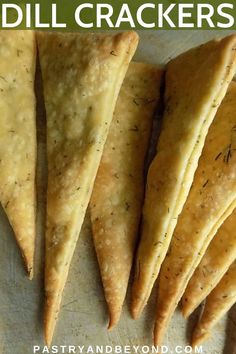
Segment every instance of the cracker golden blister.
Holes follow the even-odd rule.
[[[173,235],[167,255],[162,265],[159,282],[158,296],[156,318],[154,333],[155,343],[159,344],[161,343],[169,321],[177,305],[180,300],[191,277],[205,253],[208,246],[219,228],[236,207],[236,133],[235,129],[236,123],[236,84],[232,82],[226,95],[210,128],[194,179],[192,187],[184,207]]]
[[[190,280],[183,296],[182,302],[183,314],[187,318],[200,304],[209,294],[213,288],[217,285],[230,266],[236,258],[236,237],[235,233],[236,227],[236,209],[234,211],[221,227],[210,244],[202,260]],[[235,98],[235,106],[236,104],[236,96]]]
[[[71,261],[92,191],[93,185],[112,118],[118,94],[130,61],[137,47],[138,37],[135,31],[112,35],[100,34],[38,33],[39,54],[42,73],[47,117],[48,186],[47,197],[46,263],[45,268],[45,337],[47,344],[51,342],[59,311],[63,290],[67,277]]]
[[[0,201],[5,211],[13,230],[24,260],[29,277],[32,278],[33,274],[33,268],[35,241],[35,215],[36,203],[35,180],[36,158],[36,116],[34,86],[36,55],[35,35],[33,31],[2,31],[0,33],[0,109],[1,113],[0,124]]]
[[[96,179],[90,203],[90,209],[94,242],[98,259],[106,299],[110,316],[109,328],[114,327],[119,320],[128,284],[140,221],[144,190],[144,163],[149,140],[154,112],[160,100],[160,88],[163,71],[152,65],[132,62],[130,65],[119,95],[111,125]]]
[[[162,129],[157,147],[157,154],[150,167],[148,175],[145,200],[143,211],[142,233],[136,260],[136,270],[132,293],[132,314],[135,319],[139,316],[147,302],[163,261],[165,257],[178,219],[188,195],[198,163],[209,127],[233,77],[236,67],[236,36],[232,35],[221,40],[214,40],[186,52],[171,61],[167,67],[165,91],[165,110]]]
[[[216,287],[212,291],[208,297],[207,297],[203,312],[197,325],[193,332],[192,341],[192,345],[193,347],[198,345],[209,337],[211,333],[211,331],[217,323],[229,310],[236,302],[236,262],[235,260],[227,272]]]

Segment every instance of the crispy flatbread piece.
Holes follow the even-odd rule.
[[[36,157],[36,116],[34,86],[36,55],[35,35],[33,31],[16,31],[0,31],[0,109],[1,113],[0,124],[0,201],[7,215],[23,257],[29,277],[32,278],[33,274],[33,265],[35,242],[35,210],[36,206],[35,183]]]
[[[227,312],[234,305],[236,301],[236,263],[235,261],[221,280],[217,286],[210,294],[207,298],[206,301],[201,318],[194,331],[192,338],[192,343],[193,347],[199,344],[203,341],[209,337],[211,331],[216,324]]]
[[[165,331],[168,323],[178,303],[181,298],[192,275],[202,258],[209,244],[219,228],[226,219],[233,211],[236,206],[236,180],[235,176],[236,166],[236,107],[235,103],[236,95],[236,84],[232,82],[226,96],[221,105],[214,121],[210,128],[191,190],[183,210],[180,216],[165,260],[162,265],[161,269],[158,295],[157,312],[154,336],[155,334],[155,343],[161,343]]]
[[[96,179],[90,204],[90,208],[94,241],[99,264],[105,295],[110,315],[109,329],[113,327],[119,320],[127,288],[134,253],[141,213],[144,191],[144,162],[147,151],[154,111],[159,101],[162,71],[156,67],[148,64],[131,63],[124,81],[118,100]]]
[[[112,118],[118,94],[130,61],[137,47],[138,37],[135,32],[126,32],[121,34],[112,35],[100,34],[82,34],[40,33],[38,37],[39,50],[43,81],[47,117],[48,171],[47,212],[45,284],[46,301],[45,306],[45,341],[50,344],[57,319],[63,291],[73,254],[89,201],[97,171]]]
[[[185,291],[182,301],[183,313],[185,317],[188,317],[210,293],[212,289],[216,287],[219,282],[230,266],[236,258],[236,209],[223,224],[209,246],[201,262],[195,271]],[[236,104],[236,95],[235,97],[235,106]]]
[[[221,40],[214,40],[181,55],[168,64],[166,76],[165,111],[163,122],[163,126],[157,148],[157,154],[149,169],[143,213],[142,232],[141,239],[136,260],[136,271],[132,294],[132,314],[135,319],[139,316],[147,302],[165,256],[178,219],[188,195],[198,163],[209,127],[233,77],[236,67],[236,36],[231,36]]]

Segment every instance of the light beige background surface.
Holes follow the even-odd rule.
[[[45,116],[42,104],[39,104],[37,117],[39,130],[38,134],[39,152],[38,175],[38,219],[35,276],[33,282],[27,279],[23,268],[20,254],[15,242],[12,231],[2,210],[0,210],[0,353],[7,354],[28,354],[33,353],[33,345],[44,346],[42,329],[43,289],[43,239],[44,235],[46,175],[45,142]],[[154,319],[155,297],[154,293],[140,321],[133,321],[130,317],[128,309],[129,295],[126,302],[120,324],[111,332],[106,331],[107,319],[107,312],[102,289],[96,257],[92,243],[89,219],[87,217],[74,256],[70,271],[69,278],[66,286],[60,315],[54,338],[53,344],[60,345],[106,345],[152,345],[152,328]],[[140,31],[140,44],[134,60],[163,64],[185,50],[212,38],[230,33],[225,31]],[[226,317],[216,327],[210,340],[203,345],[203,354],[236,354],[236,308],[234,307]],[[165,344],[169,346],[171,353],[175,353],[175,345],[187,345],[192,326],[196,320],[197,314],[193,316],[191,320],[186,322],[178,310],[172,321],[167,334]],[[37,80],[38,101],[42,102],[39,76]]]

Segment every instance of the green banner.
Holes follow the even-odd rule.
[[[94,1],[66,0],[44,0],[18,1],[1,1],[0,16],[0,29],[29,29],[71,31],[78,30],[97,30],[118,29],[122,30],[133,29],[154,29],[158,30],[179,29],[236,29],[236,6],[235,1],[230,1],[224,2],[216,0],[212,1],[210,0],[190,1],[192,0],[172,1],[168,0],[156,1],[130,0],[125,2],[120,0]]]

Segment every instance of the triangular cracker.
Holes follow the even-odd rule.
[[[114,327],[119,320],[127,288],[134,253],[141,213],[144,191],[144,160],[146,155],[154,111],[160,98],[160,90],[162,71],[156,67],[148,64],[132,62],[129,68],[120,92],[111,126],[94,186],[90,206],[94,242],[99,263],[105,295],[109,310],[110,316],[109,328]]]
[[[234,104],[236,96],[236,84],[232,82],[226,96],[221,105],[214,121],[210,128],[190,193],[178,221],[169,249],[168,253],[162,265],[160,276],[155,331],[155,343],[160,344],[169,321],[176,307],[184,292],[189,280],[202,258],[209,244],[219,228],[226,219],[232,212],[236,206],[236,180],[235,176],[236,166],[236,131],[234,130],[236,125],[236,105]]]
[[[64,286],[67,278],[70,264],[92,191],[93,185],[103,150],[118,94],[130,61],[135,51],[138,41],[138,36],[133,32],[127,32],[120,34],[113,35],[99,34],[83,34],[41,33],[38,38],[41,69],[42,73],[47,116],[48,173],[47,212],[45,288],[46,295],[45,310],[45,341],[50,344],[58,315]]]
[[[233,77],[236,67],[236,36],[230,36],[221,40],[214,40],[181,55],[168,64],[166,76],[165,111],[163,122],[163,126],[157,148],[157,154],[153,161],[149,170],[143,214],[142,233],[136,261],[136,271],[132,294],[132,314],[135,319],[139,316],[147,302],[165,256],[178,219],[188,195],[198,163],[207,133],[210,125]]]
[[[188,317],[209,294],[213,288],[217,285],[230,266],[236,258],[236,209],[223,224],[209,246],[201,262],[195,271],[185,291],[182,301],[183,313],[185,317]],[[234,103],[236,106],[236,99]]]
[[[208,338],[212,329],[216,324],[229,310],[236,302],[236,262],[234,262],[229,269],[215,289],[213,290],[207,298],[206,301],[201,318],[194,331],[192,338],[192,343],[193,347],[199,345],[203,341]]]
[[[35,242],[35,210],[36,206],[35,183],[36,155],[36,116],[34,86],[36,55],[35,35],[33,31],[6,31],[0,30],[0,109],[1,113],[0,124],[0,201],[7,215],[14,232],[16,239],[21,251],[30,279],[33,275],[33,266]]]

